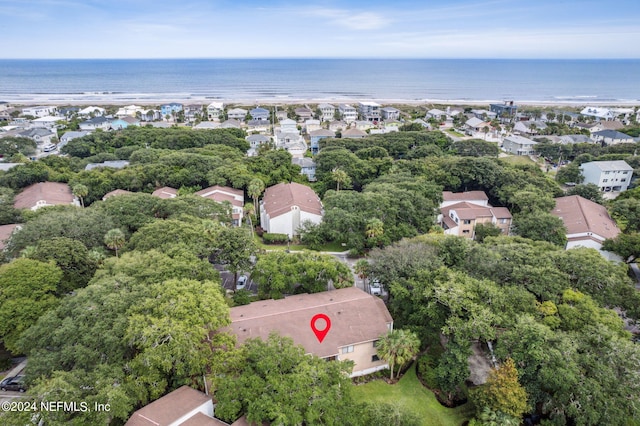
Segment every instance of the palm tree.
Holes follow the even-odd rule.
[[[251,230],[252,236],[253,238],[254,230],[254,229],[252,221],[252,217],[255,213],[255,205],[251,203],[245,203],[244,207],[244,211],[245,215],[248,219]]]
[[[365,284],[365,290],[366,288],[366,281],[368,277],[369,269],[370,266],[368,261],[365,259],[360,259],[355,263],[354,267],[354,271],[358,276],[361,280],[362,279]]]
[[[335,183],[336,181],[336,190],[338,193],[340,189],[340,185],[343,184],[343,186],[347,186],[351,184],[351,179],[347,173],[343,170],[337,167],[332,170],[332,175],[331,173],[332,179]]]
[[[72,191],[73,195],[79,198],[81,202],[81,206],[84,207],[84,196],[85,198],[88,194],[88,190],[89,191],[87,186],[82,184],[77,184],[72,187]]]
[[[258,178],[253,178],[249,183],[247,187],[247,192],[249,196],[253,199],[254,209],[256,210],[257,220],[259,220],[258,198],[263,192],[265,188],[265,184],[262,180]]]
[[[393,380],[394,376],[394,367],[398,364],[398,375],[403,365],[414,357],[418,353],[420,345],[420,341],[415,332],[401,330],[393,330],[381,337],[378,342],[377,349],[378,355],[389,363],[390,369],[390,379]]]
[[[378,240],[384,233],[384,223],[380,219],[376,218],[372,218],[366,221],[366,225],[365,234],[368,240],[372,240],[375,244]]]
[[[122,248],[126,242],[126,238],[124,232],[117,228],[115,228],[110,230],[105,234],[104,238],[104,242],[106,246],[110,249],[115,251],[116,257],[118,257],[118,249]]]

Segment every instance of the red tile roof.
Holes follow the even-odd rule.
[[[9,224],[7,225],[1,225],[0,228],[0,251],[4,249],[6,245],[13,232],[19,225],[17,224]]]
[[[296,183],[281,183],[266,189],[263,198],[263,206],[270,218],[273,218],[289,212],[293,206],[298,206],[302,211],[319,215],[322,215],[322,205],[319,197],[310,187]]]
[[[120,195],[133,194],[133,192],[125,190],[120,189],[116,189],[107,193],[103,196],[102,200],[105,200],[110,197]]]
[[[152,194],[152,195],[165,199],[175,198],[177,196],[178,190],[174,188],[165,186],[155,190]]]

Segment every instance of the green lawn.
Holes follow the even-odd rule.
[[[522,165],[527,164],[536,164],[531,158],[527,156],[509,155],[510,156],[500,157],[500,159],[513,165],[518,165],[518,164]]]
[[[447,129],[447,132],[450,133],[455,136],[460,137],[465,137],[465,135],[456,131],[452,129]]]
[[[424,426],[459,426],[472,417],[472,409],[469,403],[453,409],[444,407],[438,402],[434,394],[420,383],[417,377],[414,364],[397,384],[390,385],[380,379],[363,385],[354,386],[354,398],[360,402],[383,402],[401,406],[422,418]]]

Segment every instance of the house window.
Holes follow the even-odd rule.
[[[603,182],[608,182],[608,179],[603,179]]]
[[[470,230],[463,230],[463,234],[469,234],[470,232]]]
[[[605,171],[604,173],[605,175],[609,175],[611,173],[609,171]]]
[[[622,178],[624,179],[621,179],[621,182],[626,182],[626,178]]]
[[[346,346],[342,348],[341,353],[343,354],[352,353],[354,350],[354,346],[352,345],[348,346]]]
[[[628,171],[623,171],[622,174],[626,175],[627,173],[628,175]]]
[[[376,362],[380,360],[379,356],[377,355],[373,355],[371,359],[372,362]]]
[[[466,219],[468,220],[463,220],[463,224],[467,225],[470,224],[471,224],[471,220],[470,220]]]

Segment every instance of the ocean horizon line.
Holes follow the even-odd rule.
[[[286,57],[288,56],[277,57],[206,57],[201,57],[62,57],[40,58],[23,57],[11,58],[0,58],[0,61],[121,61],[188,60],[247,60],[251,61],[268,60],[322,60],[355,61],[365,60],[372,61],[392,61],[396,60],[403,61],[499,61],[555,61],[559,62],[574,61],[640,61],[640,57],[581,57],[569,58],[565,57],[561,58],[553,57],[400,57],[366,57],[312,56]]]

